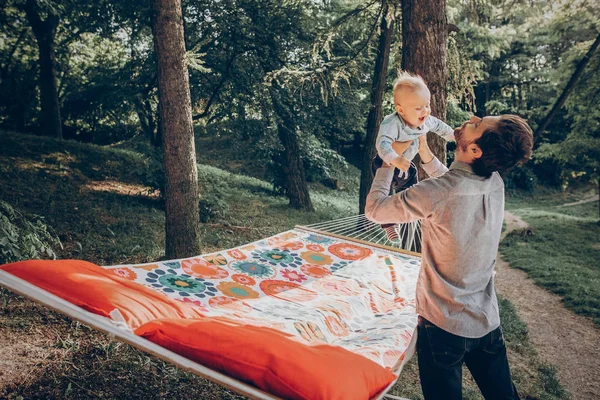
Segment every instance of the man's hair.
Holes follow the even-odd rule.
[[[424,87],[426,88],[427,86],[425,82],[421,76],[404,71],[401,71],[393,86],[393,95],[395,96],[398,90],[403,89],[409,89],[411,92]]]
[[[503,172],[517,165],[522,164],[530,159],[532,153],[533,141],[533,134],[531,129],[525,120],[518,116],[514,115],[502,115],[495,126],[484,131],[480,138],[474,141],[480,148],[482,152],[482,156],[474,161],[472,166],[474,173],[481,176],[488,177],[495,171]]]

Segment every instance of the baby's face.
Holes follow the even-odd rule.
[[[399,89],[395,97],[396,108],[399,114],[408,125],[413,128],[421,126],[430,113],[431,112],[430,105],[430,93],[427,87],[424,86],[414,91],[406,89]]]

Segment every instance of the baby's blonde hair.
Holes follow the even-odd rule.
[[[399,76],[395,82],[393,88],[393,96],[395,97],[396,93],[401,89],[407,89],[413,92],[423,87],[427,88],[426,84],[422,77],[416,74],[412,74],[405,71],[400,71]]]

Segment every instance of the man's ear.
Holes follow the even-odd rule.
[[[474,143],[470,143],[467,149],[468,153],[473,159],[477,159],[481,157],[483,153],[482,152],[481,148],[476,144]]]

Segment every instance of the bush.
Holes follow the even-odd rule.
[[[542,159],[536,158],[535,163],[532,168],[537,178],[540,183],[547,186],[559,188],[564,186],[563,172],[564,168],[558,160],[551,158]]]
[[[446,116],[446,123],[453,128],[459,127],[460,126],[471,118],[471,113],[463,110],[453,101],[448,101],[447,105]]]
[[[49,258],[56,259],[56,255],[52,247],[62,246],[61,242],[47,225],[43,223],[43,218],[36,215],[24,215],[5,202],[0,200],[0,264],[29,259]]]
[[[519,190],[530,193],[535,189],[537,182],[537,178],[535,174],[528,168],[524,166],[519,166],[510,170],[504,178],[506,190],[510,192],[511,191]]]
[[[162,159],[162,150],[159,148],[152,148],[147,150],[147,156],[143,160],[143,162],[136,172],[139,177],[141,182],[146,186],[150,187],[152,192],[157,191],[157,189],[162,197],[164,195],[165,181]]]
[[[213,187],[212,190],[202,195],[202,197],[199,201],[200,217],[200,222],[205,223],[217,219],[226,217],[229,209],[229,206],[222,193],[217,188]]]
[[[312,134],[299,133],[298,137],[300,150],[300,155],[306,174],[306,178],[308,182],[319,182],[326,181],[337,178],[342,174],[348,171],[349,166],[344,157],[321,142]],[[282,166],[284,149],[275,136],[265,136],[260,143],[260,157],[265,160],[275,192],[279,194],[285,194],[287,189],[285,186],[285,178]]]
[[[343,156],[332,150],[317,139],[314,135],[308,134],[299,134],[301,157],[307,176],[307,181],[312,182],[320,181],[336,177],[336,172],[347,171],[348,165]]]

